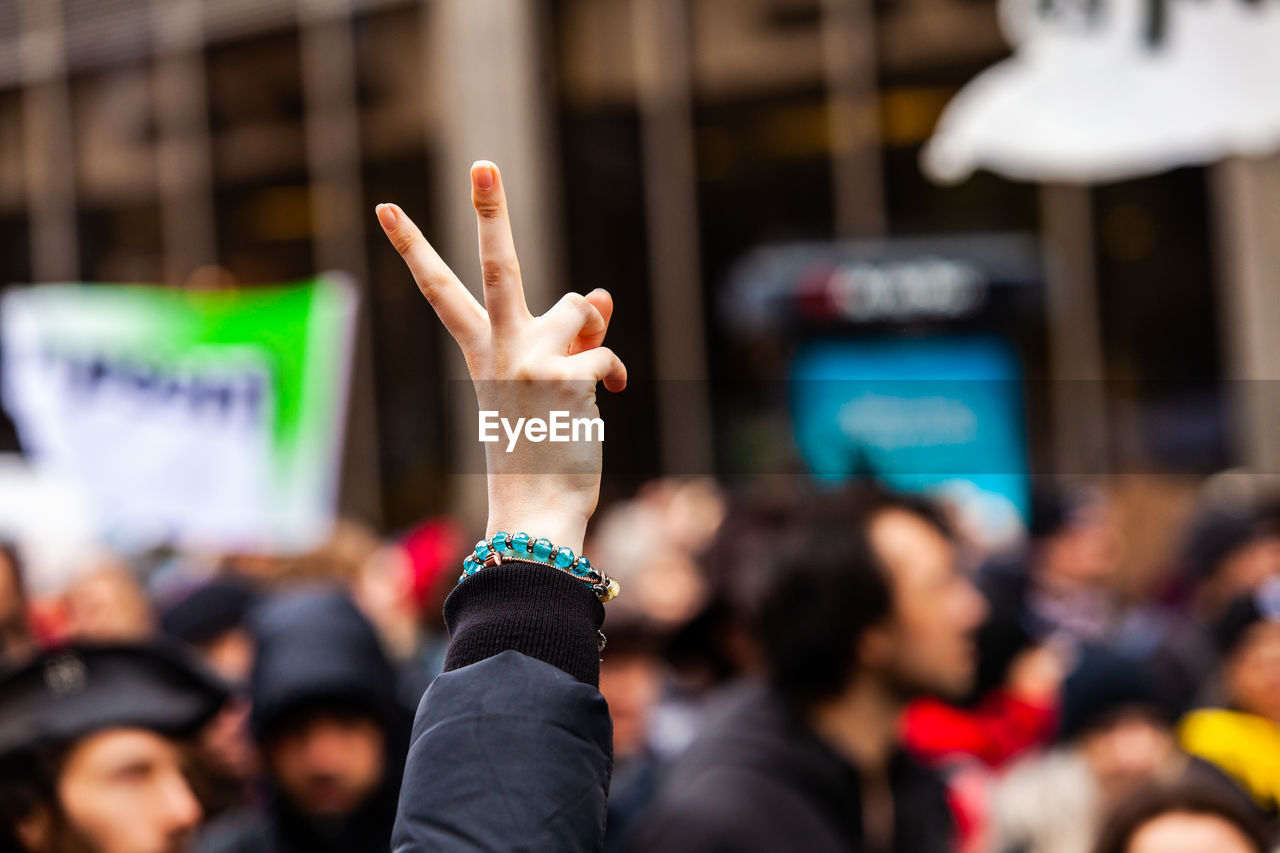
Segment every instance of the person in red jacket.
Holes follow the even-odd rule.
[[[933,764],[958,755],[974,757],[991,768],[999,768],[1025,751],[1048,741],[1054,734],[1058,712],[1058,694],[1064,674],[1061,653],[1048,645],[1038,645],[1022,650],[1010,666],[1007,682],[989,691],[975,704],[966,707],[950,704],[932,697],[920,698],[908,707],[904,720],[904,738],[909,748],[920,758]]]

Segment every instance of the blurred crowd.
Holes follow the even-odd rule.
[[[599,684],[613,718],[614,758],[606,841],[607,850],[726,849],[678,839],[682,801],[732,812],[732,802],[707,800],[710,767],[740,753],[781,778],[811,779],[823,772],[808,743],[765,721],[735,732],[745,694],[763,690],[796,700],[837,696],[847,685],[851,641],[865,644],[887,608],[897,621],[884,672],[907,700],[890,733],[908,765],[944,782],[945,809],[913,805],[910,773],[891,762],[882,814],[863,777],[862,807],[836,806],[858,814],[867,849],[904,849],[903,834],[940,838],[963,853],[1075,853],[1164,850],[1267,851],[1276,848],[1280,800],[1280,502],[1246,474],[1209,479],[1158,542],[1138,541],[1143,525],[1125,523],[1106,484],[1069,484],[1035,491],[1025,536],[994,551],[967,539],[957,521],[965,507],[904,504],[953,542],[957,573],[979,594],[946,604],[965,645],[948,645],[931,615],[913,626],[901,603],[876,602],[877,590],[843,578],[848,526],[858,525],[854,486],[826,491],[784,479],[731,494],[711,479],[653,481],[596,516],[584,551],[622,583],[625,594],[608,608]],[[441,614],[473,532],[439,517],[389,539],[353,522],[340,522],[325,547],[303,556],[158,554],[129,562],[105,555],[86,565],[62,590],[31,596],[16,549],[0,550],[0,656],[15,670],[42,654],[44,681],[0,696],[0,805],[7,850],[373,851],[387,850],[414,709],[443,662],[448,639]],[[180,769],[190,795],[147,796],[147,808],[91,786],[69,807],[67,750],[45,755],[6,740],[6,718],[40,708],[41,691],[91,689],[99,707],[140,686],[178,680],[158,663],[92,656],[50,669],[51,652],[70,643],[123,649],[145,640],[202,662],[201,675],[231,696],[181,742]],[[42,828],[27,820],[49,784],[67,809]],[[931,560],[928,540],[904,532],[896,546],[907,560]],[[809,553],[789,576],[777,577],[793,541]],[[1153,557],[1137,583],[1127,568],[1135,551]],[[156,687],[156,708],[192,694]],[[897,827],[895,846],[873,843],[881,826]],[[94,730],[91,719],[65,723],[79,737]],[[797,781],[798,797],[825,795]],[[976,661],[969,674],[956,653]],[[727,815],[748,828],[751,815]]]

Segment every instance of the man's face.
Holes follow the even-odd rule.
[[[273,777],[295,806],[305,813],[318,817],[335,817],[350,814],[359,808],[377,789],[384,773],[384,734],[378,723],[363,714],[325,712],[304,717],[294,724],[287,724],[281,732],[273,737],[266,750]]]
[[[1265,717],[1280,723],[1280,622],[1263,622],[1251,628],[1227,661],[1226,676],[1228,691],[1234,704],[1242,710]]]
[[[1119,798],[1130,794],[1145,784],[1169,774],[1179,766],[1179,753],[1173,732],[1169,725],[1140,710],[1124,712],[1103,726],[1096,727],[1080,737],[1078,747],[1100,788],[1108,798]]]
[[[256,651],[253,640],[248,630],[242,627],[237,627],[226,631],[210,640],[197,646],[198,651],[211,668],[226,680],[229,684],[238,685],[247,683],[251,672]]]
[[[1051,575],[1054,580],[1084,587],[1104,587],[1111,582],[1120,568],[1124,550],[1124,543],[1110,506],[1104,501],[1098,500],[1077,511],[1077,517],[1065,528],[1044,542],[1041,570]]]
[[[891,681],[906,697],[925,693],[957,698],[969,690],[976,666],[973,634],[985,616],[985,602],[958,567],[954,546],[936,528],[910,512],[889,509],[874,518],[869,529],[871,543],[890,576],[894,612],[884,627],[874,630],[876,651],[866,663]]]
[[[58,798],[70,830],[98,853],[178,853],[185,849],[203,813],[184,776],[181,752],[175,743],[150,731],[138,729],[111,729],[83,738],[70,749],[58,781]]]
[[[1269,534],[1257,538],[1238,548],[1222,560],[1202,586],[1198,594],[1199,604],[1205,614],[1211,617],[1218,615],[1229,602],[1238,596],[1252,593],[1272,577],[1280,577],[1280,535]]]
[[[627,654],[607,657],[601,664],[599,690],[608,703],[613,723],[614,756],[620,760],[632,757],[641,751],[645,745],[650,715],[659,698],[661,687],[661,664],[657,658],[646,654]]]

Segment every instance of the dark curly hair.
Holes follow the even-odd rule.
[[[892,613],[892,590],[889,577],[868,538],[871,522],[885,511],[901,511],[916,516],[950,539],[950,530],[938,508],[923,498],[891,492],[877,484],[859,481],[834,490],[816,488],[770,495],[732,510],[711,553],[734,568],[731,595],[748,619],[771,682],[782,695],[801,704],[810,704],[837,694],[847,684],[855,666],[854,651],[862,634]]]

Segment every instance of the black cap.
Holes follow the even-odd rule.
[[[175,600],[164,605],[160,617],[161,628],[168,634],[188,643],[197,644],[207,642],[234,628],[244,625],[255,602],[255,594],[248,584],[235,578],[220,578],[196,586]]]
[[[1160,694],[1141,661],[1103,647],[1092,646],[1082,649],[1076,666],[1063,684],[1059,736],[1062,741],[1070,741],[1115,719],[1117,715],[1130,711],[1141,711],[1171,724],[1178,713],[1171,702]]]
[[[0,676],[0,755],[41,742],[69,742],[101,729],[126,727],[146,729],[177,737],[193,732],[217,713],[228,695],[220,681],[179,649],[163,643],[144,644],[74,645],[44,653],[25,665]]]

